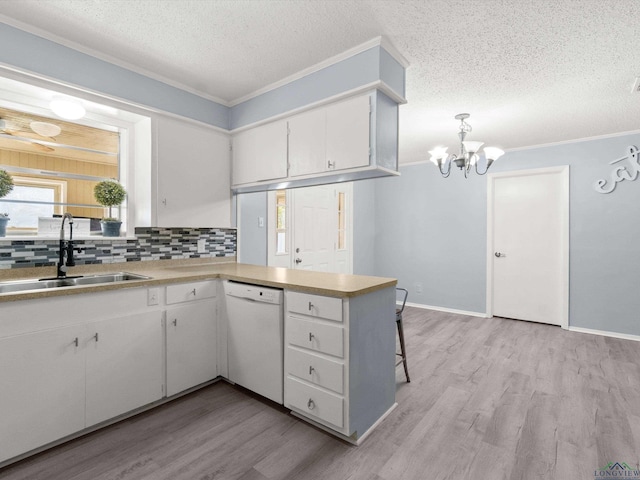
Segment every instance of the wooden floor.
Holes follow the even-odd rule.
[[[353,447],[310,426],[270,403],[261,401],[222,381],[171,403],[0,470],[1,480],[202,480],[225,479],[259,480],[276,479],[371,480],[508,479],[593,480],[595,470],[613,461],[635,466],[640,462],[640,343],[565,331],[557,327],[496,318],[486,319],[408,308],[404,318],[411,383],[405,383],[401,366],[397,370],[397,408],[360,447]]]

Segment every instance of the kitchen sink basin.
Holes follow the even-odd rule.
[[[8,293],[68,287],[86,285],[96,285],[119,282],[124,282],[134,280],[145,280],[152,277],[124,272],[112,273],[84,276],[35,280],[35,279],[0,282],[0,293]]]

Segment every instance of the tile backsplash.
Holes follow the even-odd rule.
[[[217,257],[231,257],[236,255],[237,238],[236,229],[200,228],[171,228],[144,227],[135,229],[135,239],[118,239],[106,240],[102,238],[73,240],[77,250],[74,256],[76,265],[118,263],[122,262]],[[57,264],[59,252],[59,241],[54,239],[14,240],[6,238],[0,240],[0,269],[7,269],[31,267],[52,266]],[[198,240],[205,251],[205,253],[198,253]]]

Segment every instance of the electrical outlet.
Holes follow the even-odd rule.
[[[262,228],[263,226],[264,228],[264,217],[258,217],[258,227]]]
[[[206,253],[206,239],[202,238],[197,240],[197,253]]]
[[[148,289],[148,306],[151,306],[158,305],[159,301],[159,290],[156,288],[152,288]]]
[[[422,283],[419,283],[419,282],[415,284],[414,288],[417,295],[421,295],[423,292],[423,287]]]

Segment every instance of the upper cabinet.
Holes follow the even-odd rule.
[[[156,227],[229,227],[231,223],[231,205],[230,182],[231,175],[230,136],[216,129],[185,120],[159,115],[156,119],[157,182]]]
[[[289,119],[289,172],[291,177],[295,177],[337,170],[368,166],[370,162],[370,96],[363,96],[300,114]]]
[[[232,189],[238,193],[268,190],[275,188],[305,186],[397,174],[398,122],[398,104],[380,91],[371,92],[310,110],[290,117],[237,133],[233,137],[233,166]]]
[[[282,179],[287,177],[287,121],[278,121],[247,130],[233,136],[233,171],[232,176],[234,185],[240,185],[244,184]]]
[[[327,170],[340,170],[368,166],[370,162],[370,130],[371,126],[370,115],[371,109],[370,105],[371,97],[367,95],[331,105],[326,108],[326,152]]]

